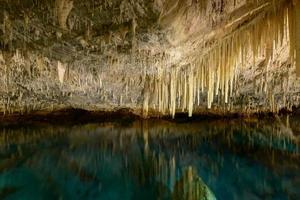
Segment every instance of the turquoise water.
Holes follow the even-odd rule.
[[[232,122],[216,121],[175,123],[163,121],[133,121],[125,123],[116,122],[97,124],[59,126],[49,125],[12,126],[0,128],[0,199],[14,200],[19,199],[25,200],[46,199],[101,199],[105,200],[148,199],[253,199],[300,199],[300,170],[299,138],[291,133],[292,129],[280,123],[254,121],[248,122],[240,121]]]

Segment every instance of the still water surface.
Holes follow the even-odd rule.
[[[299,135],[284,120],[264,122],[260,120],[242,121],[212,121],[190,122],[144,121],[118,122],[78,125],[55,126],[51,125],[10,126],[0,127],[0,199],[14,200],[19,199],[25,200],[82,199],[124,200],[131,199],[137,200],[170,199],[182,200],[207,199],[223,199],[227,200],[236,199],[300,199],[300,172]]]

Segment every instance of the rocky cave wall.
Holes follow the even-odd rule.
[[[230,113],[277,112],[281,109],[291,109],[300,105],[300,84],[299,77],[300,51],[300,3],[296,0],[167,0],[97,0],[0,0],[0,111],[5,115],[15,113],[29,113],[35,111],[49,111],[71,107],[96,111],[100,110],[109,111],[128,107],[134,112],[143,116],[170,115],[174,117],[176,112],[199,113],[207,112],[218,113]]]

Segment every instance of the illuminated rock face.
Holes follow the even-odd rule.
[[[299,105],[300,81],[295,77],[299,75],[300,52],[299,35],[299,2],[290,0],[210,0],[200,1],[158,0],[152,1],[140,0],[136,1],[122,0],[109,1],[95,0],[81,1],[77,0],[25,1],[0,1],[1,16],[0,37],[1,50],[0,55],[0,111],[6,114],[15,112],[22,113],[37,110],[49,111],[69,107],[81,108],[89,110],[108,110],[128,108],[143,116],[156,115],[169,115],[175,117],[176,112],[185,112],[189,114],[208,112],[218,113],[235,112],[245,113],[261,111],[277,111],[284,108],[290,109]]]

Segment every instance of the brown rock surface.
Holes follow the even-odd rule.
[[[173,115],[178,112],[187,112],[190,116],[194,113],[232,113],[277,112],[281,109],[291,110],[293,106],[298,108],[300,101],[300,82],[296,75],[299,57],[298,26],[300,20],[297,13],[299,6],[298,1],[286,0],[181,0],[84,0],[38,0],[0,0],[0,110],[3,114],[41,112],[71,108],[99,111],[110,111],[127,108],[140,115]]]

